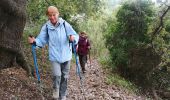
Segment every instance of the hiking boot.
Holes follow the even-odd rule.
[[[60,90],[57,89],[53,90],[53,97],[54,99],[58,99],[59,97],[59,91]]]
[[[66,96],[62,96],[62,98],[61,96],[59,100],[66,100]]]

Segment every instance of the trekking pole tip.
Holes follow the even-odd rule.
[[[39,79],[38,84],[41,83]]]

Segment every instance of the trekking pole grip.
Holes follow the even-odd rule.
[[[29,43],[31,44],[35,46],[36,46],[36,42],[34,40],[33,43]],[[33,35],[29,35],[30,39],[31,38],[35,37]]]

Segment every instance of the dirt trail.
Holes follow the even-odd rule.
[[[128,93],[121,89],[113,85],[109,85],[105,83],[105,80],[106,76],[104,72],[96,60],[92,60],[92,66],[90,67],[86,67],[87,71],[84,75],[83,82],[84,91],[82,92],[81,93],[80,84],[80,80],[78,76],[76,75],[75,66],[71,67],[70,75],[68,89],[68,95],[67,100],[145,100],[144,97],[138,96],[131,93]],[[26,76],[26,72],[22,69],[17,67],[12,67],[14,68],[11,68],[0,71],[0,99],[3,100],[52,100],[51,95],[52,97],[52,84],[50,71],[39,71],[41,72],[41,76],[42,84],[38,85],[37,83],[37,79],[33,78],[30,78]]]
[[[70,76],[71,75],[69,82],[68,96],[68,100],[144,100],[144,97],[139,96],[132,94],[130,94],[113,85],[110,85],[106,84],[105,80],[106,76],[104,72],[101,67],[96,60],[93,60],[92,62],[92,66],[88,65],[86,67],[87,71],[84,75],[83,82],[83,86],[84,90],[85,91],[81,92],[82,89],[80,87],[80,81],[79,77],[75,74],[75,68],[71,68]]]

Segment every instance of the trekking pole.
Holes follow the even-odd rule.
[[[80,79],[81,83],[82,86],[82,77],[79,63],[76,51],[75,44],[76,43],[72,42],[72,45],[75,58],[76,62],[76,72],[78,75]]]
[[[83,94],[83,98],[86,100],[84,91],[83,82],[83,78],[81,73],[80,66],[78,58],[76,51],[75,44],[76,43],[72,42],[73,51],[75,56],[76,64],[76,72],[80,79],[80,85],[81,93]]]
[[[36,43],[35,42],[31,44],[32,46],[32,52],[34,63],[34,67],[36,71],[36,75],[38,80],[38,83],[40,83],[40,75],[38,69],[38,65],[36,57]],[[32,38],[32,35],[28,36]]]
[[[90,68],[92,67],[91,62],[91,58],[90,49],[87,51],[89,52],[89,56]]]

